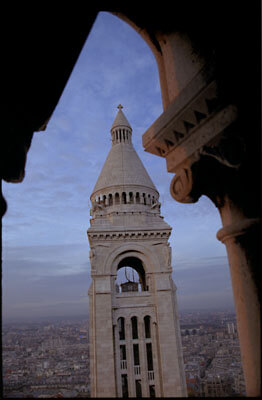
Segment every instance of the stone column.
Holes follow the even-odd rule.
[[[243,192],[242,187],[238,187],[240,179],[236,172],[232,173],[229,168],[220,168],[204,161],[201,166],[201,160],[192,167],[185,166],[176,174],[171,184],[171,194],[177,201],[185,203],[196,202],[202,193],[207,195],[216,205],[220,213],[223,226],[217,233],[217,238],[226,245],[234,298],[239,336],[243,369],[245,380],[247,396],[259,396],[261,392],[261,376],[260,307],[261,301],[259,295],[261,288],[258,272],[260,268],[259,259],[260,239],[260,218],[248,218],[244,213],[244,209],[249,210],[250,214],[257,212],[252,209],[252,204],[241,203]],[[210,177],[213,171],[213,176],[220,178],[211,182]]]
[[[260,245],[256,241],[259,236],[259,230],[260,220],[255,218],[251,219],[245,218],[233,204],[227,199],[224,206],[220,210],[221,217],[223,224],[223,228],[218,231],[217,238],[226,245],[231,276],[237,318],[237,322],[241,351],[243,368],[246,386],[246,392],[248,396],[258,396],[261,392],[261,379],[260,375],[261,367],[261,344],[259,290],[256,284],[256,269],[252,262],[255,255],[251,253],[253,247],[253,252],[255,252],[255,247]]]

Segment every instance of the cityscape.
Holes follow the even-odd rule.
[[[80,398],[90,397],[89,354],[88,318],[76,318],[43,320],[38,322],[10,323],[3,323],[2,332],[3,394],[4,398]],[[185,311],[180,313],[180,326],[188,397],[237,397],[245,395],[245,388],[236,323],[236,317],[233,311]]]

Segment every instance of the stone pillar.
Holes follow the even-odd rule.
[[[254,254],[250,254],[253,248],[260,245],[255,241],[258,235],[260,220],[255,218],[251,219],[241,217],[239,210],[233,206],[231,202],[227,199],[224,206],[220,210],[221,217],[223,224],[223,228],[218,231],[217,238],[226,245],[231,277],[237,317],[237,322],[241,351],[243,368],[246,386],[246,392],[248,396],[258,396],[261,392],[261,345],[260,316],[259,289],[256,284],[255,269],[252,263]],[[250,241],[254,240],[253,246],[250,247]],[[246,247],[249,243],[249,248]]]
[[[247,396],[259,396],[261,392],[261,349],[260,306],[261,300],[259,296],[261,286],[258,272],[261,267],[259,263],[260,235],[260,218],[248,218],[244,215],[243,208],[248,208],[246,204],[238,204],[237,198],[241,199],[241,192],[236,183],[238,177],[229,170],[221,171],[215,170],[215,176],[219,176],[219,180],[211,183],[202,167],[200,166],[194,168],[186,167],[179,171],[172,182],[172,195],[178,201],[186,203],[196,201],[200,195],[200,191],[210,197],[219,210],[223,226],[217,233],[217,238],[226,245],[234,298],[240,344],[243,369],[245,380]],[[233,201],[225,192],[232,193]],[[198,176],[193,176],[197,170]],[[221,187],[224,182],[225,188]]]
[[[91,365],[92,379],[92,384],[91,393],[92,397],[116,397],[115,376],[114,355],[112,325],[112,297],[110,289],[110,279],[98,276],[95,276],[92,285],[90,292],[91,307],[91,313],[90,317],[91,321],[91,333],[90,337],[92,341],[92,361]]]
[[[172,393],[176,392],[178,396],[182,396],[186,395],[184,388],[182,386],[183,382],[181,382],[180,375],[179,365],[174,366],[173,361],[174,357],[177,361],[179,355],[178,350],[180,343],[178,343],[177,338],[174,319],[172,317],[172,323],[169,316],[173,315],[173,307],[172,290],[170,286],[169,272],[163,273],[159,274],[155,274],[155,297],[156,307],[157,329],[159,344],[159,356],[158,358],[161,370],[162,386],[160,382],[160,390],[162,389],[161,397],[172,397]]]

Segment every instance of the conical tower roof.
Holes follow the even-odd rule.
[[[139,186],[154,190],[158,193],[154,185],[132,144],[131,139],[132,129],[122,110],[122,106],[118,105],[119,110],[114,121],[111,129],[112,141],[112,147],[110,151],[94,188],[92,195],[97,194],[107,188],[117,186],[121,186],[123,187],[132,185]]]
[[[118,108],[119,110],[112,125],[111,132],[114,128],[119,127],[126,127],[132,130],[132,129],[126,117],[122,111],[122,105],[119,105]]]

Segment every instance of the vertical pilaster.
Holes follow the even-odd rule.
[[[121,379],[121,373],[120,354],[120,345],[119,338],[118,325],[116,324],[114,324],[114,330],[115,350],[115,364],[116,378],[117,386],[116,391],[117,397],[121,397],[122,396]]]
[[[156,332],[156,328],[157,326],[155,321],[151,321],[151,333],[152,341],[153,357],[154,369],[155,389],[156,393],[156,397],[161,397],[160,382],[160,374],[159,363],[157,338]]]
[[[126,345],[128,364],[128,388],[129,396],[131,397],[135,397],[134,378],[134,369],[133,350],[131,328],[130,320],[126,320]]]
[[[149,395],[148,391],[147,376],[147,362],[146,357],[145,340],[143,319],[142,318],[140,319],[139,317],[138,328],[139,345],[140,357],[141,376],[142,390],[142,396],[144,397],[148,397]]]

